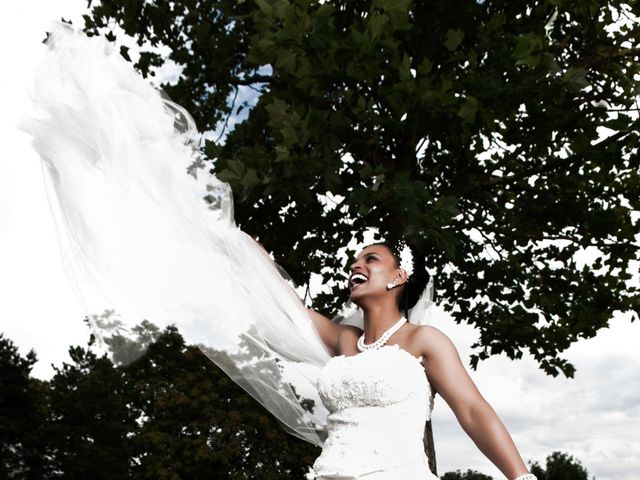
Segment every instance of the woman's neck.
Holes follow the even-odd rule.
[[[364,326],[365,342],[369,344],[376,341],[387,330],[397,322],[403,316],[395,304],[378,304],[363,309],[364,313]]]

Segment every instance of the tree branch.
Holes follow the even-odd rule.
[[[258,83],[272,83],[276,81],[275,77],[268,75],[252,75],[254,76],[247,77],[243,79],[238,78],[234,79],[230,79],[227,83],[226,81],[225,84],[241,85],[252,85]]]
[[[566,168],[576,163],[584,158],[584,154],[575,154],[565,158],[560,158],[553,160],[547,162],[534,168],[527,169],[513,174],[500,177],[492,177],[487,181],[482,183],[472,184],[460,190],[458,193],[464,194],[482,188],[510,184],[537,174],[548,172],[561,168]],[[619,140],[631,132],[623,130],[602,140],[592,147],[596,148],[606,142],[613,140]]]
[[[218,144],[227,129],[229,120],[233,112],[237,98],[239,90],[240,89],[236,88],[235,91],[231,106],[228,113],[226,117],[221,131],[219,135],[215,141],[216,144]]]
[[[632,55],[640,55],[640,47],[633,47],[631,48],[623,48],[618,50],[601,52],[596,53],[594,56],[587,58],[581,63],[576,66],[581,67],[591,67],[607,61]]]

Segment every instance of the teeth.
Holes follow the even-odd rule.
[[[351,284],[353,285],[357,285],[365,282],[369,279],[364,275],[359,273],[356,273],[351,276]]]

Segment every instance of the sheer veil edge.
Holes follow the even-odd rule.
[[[142,79],[103,37],[89,37],[62,24],[53,25],[47,51],[37,71],[30,93],[40,115],[23,126],[33,137],[33,146],[40,156],[65,268],[97,338],[105,341],[132,331],[144,319],[161,328],[174,323],[188,343],[197,344],[214,363],[268,409],[290,433],[317,445],[322,445],[327,413],[319,399],[314,381],[320,369],[330,358],[298,297],[265,251],[234,224],[232,194],[228,185],[215,178],[197,180],[187,173],[199,157],[193,143],[198,136],[191,116]],[[134,361],[135,354],[121,355],[120,362]]]

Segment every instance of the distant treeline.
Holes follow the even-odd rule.
[[[530,465],[530,472],[536,475],[539,480],[588,480],[588,471],[581,465],[580,461],[568,454],[560,452],[554,452],[547,457],[544,467],[536,462]],[[459,471],[445,473],[440,480],[493,480],[493,477],[472,470],[468,470],[464,473]],[[596,480],[594,475],[591,480]]]

